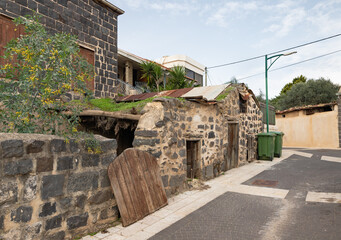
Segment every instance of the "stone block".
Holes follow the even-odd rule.
[[[171,159],[177,159],[178,158],[178,154],[175,152],[171,155]]]
[[[70,145],[69,143],[70,151],[70,152],[74,154],[74,153],[78,153],[80,152],[80,148],[79,145],[76,140],[70,140]]]
[[[67,185],[67,190],[70,192],[82,191],[91,190],[97,189],[99,176],[98,172],[83,172],[85,173],[80,173],[71,175],[69,178]]]
[[[100,171],[100,185],[103,189],[103,187],[107,187],[111,185],[110,182],[108,175],[107,169],[104,169]]]
[[[214,177],[213,169],[213,165],[209,165],[205,167],[205,175],[206,179],[210,179]]]
[[[51,152],[57,152],[55,153],[64,152],[66,151],[66,144],[65,140],[59,139],[53,139],[50,144],[51,148]]]
[[[151,146],[155,146],[156,144],[160,144],[160,139],[140,139],[134,138],[133,145],[135,147],[136,147],[144,145]]]
[[[65,233],[64,231],[60,231],[54,234],[48,235],[44,237],[44,240],[64,240],[65,238]]]
[[[161,177],[163,184],[163,186],[166,187],[168,186],[168,182],[169,176],[168,175],[165,175],[161,176]]]
[[[159,128],[165,126],[165,122],[163,121],[159,121],[155,123],[155,126]]]
[[[116,150],[117,148],[117,143],[116,139],[106,139],[108,140],[104,140],[100,142],[100,144],[102,152],[106,153],[110,151]]]
[[[100,219],[104,219],[111,218],[115,217],[118,218],[119,212],[118,207],[116,206],[112,206],[107,209],[103,209],[100,213]]]
[[[73,157],[71,156],[67,156],[63,157],[59,157],[57,161],[57,170],[66,170],[73,169]]]
[[[23,156],[24,152],[23,140],[6,140],[1,142],[2,152],[3,159],[4,158],[19,157]]]
[[[31,206],[21,206],[15,210],[12,210],[11,213],[11,221],[17,222],[29,222],[31,220],[32,216],[32,214],[33,210]]]
[[[24,192],[23,199],[26,201],[30,201],[36,198],[37,188],[37,176],[29,176],[25,182],[24,187]]]
[[[75,206],[80,208],[83,209],[85,205],[87,199],[87,195],[86,197],[83,193],[82,195],[77,196],[75,202]]]
[[[154,137],[158,136],[158,132],[153,130],[138,130],[140,131],[135,131],[135,136],[150,137]]]
[[[198,129],[205,129],[205,125],[198,125]]]
[[[213,117],[209,117],[208,121],[209,119],[209,122],[214,122],[214,121]]]
[[[4,228],[4,216],[0,216],[0,230],[3,230]]]
[[[40,239],[39,235],[40,235],[42,223],[40,222],[35,222],[34,224],[30,225],[25,225],[23,229],[22,230],[22,238],[21,238],[22,240],[24,235],[24,239],[27,240]]]
[[[12,181],[8,182],[0,182],[0,206],[6,203],[12,203],[17,202],[18,194],[18,187],[16,182],[15,181]]]
[[[54,197],[59,196],[63,194],[63,188],[65,177],[65,176],[61,174],[62,175],[51,175],[43,176],[42,180],[42,184],[41,195],[42,199],[47,199],[50,197]]]
[[[80,215],[76,215],[71,217],[67,219],[67,226],[69,230],[77,228],[84,226],[88,225],[87,224],[88,217],[88,213],[87,212]]]
[[[99,164],[99,155],[97,154],[82,154],[82,166],[85,167],[89,167],[98,166]]]
[[[37,161],[36,172],[45,172],[52,171],[53,169],[53,157],[39,157],[41,158],[37,158]]]
[[[100,204],[114,198],[113,194],[111,189],[109,189],[102,191],[98,192],[91,196],[88,200],[89,204]]]
[[[46,203],[42,205],[41,210],[40,214],[39,212],[39,217],[42,217],[49,216],[56,212],[56,202],[52,203],[50,202],[46,202]]]
[[[33,165],[32,160],[30,159],[26,159],[22,160],[18,160],[9,162],[5,164],[4,171],[5,175],[11,175],[26,174],[32,171]]]
[[[208,135],[208,138],[215,138],[215,134],[214,131],[210,131]]]
[[[59,201],[60,207],[64,210],[69,209],[67,208],[71,207],[72,199],[71,199],[67,197],[64,198]]]
[[[183,186],[183,185],[185,182],[186,176],[184,175],[173,175],[175,176],[171,176],[169,182],[169,186],[172,187],[179,187]]]
[[[117,157],[116,153],[111,154],[103,155],[101,157],[101,162],[103,166],[107,166]]]
[[[34,141],[28,145],[27,145],[26,149],[26,153],[29,154],[34,153],[38,153],[43,151],[43,147],[45,144],[45,142],[44,141],[36,140]]]
[[[46,219],[45,228],[46,231],[52,229],[61,227],[62,217],[62,215],[58,215],[56,216],[51,218],[47,220]]]
[[[181,149],[179,152],[179,156],[181,157],[185,157],[186,155],[186,150],[185,149]]]

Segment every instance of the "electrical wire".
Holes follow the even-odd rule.
[[[254,60],[260,58],[265,57],[265,55],[271,55],[282,52],[298,48],[302,47],[316,43],[327,40],[337,37],[341,36],[341,32],[340,34],[333,35],[325,38],[320,39],[310,42],[295,46],[296,47],[292,47],[277,51],[262,55],[254,57],[241,60],[224,64],[217,65],[215,66],[207,67],[207,69],[218,68],[220,67],[232,65],[248,61]]]
[[[211,84],[212,85],[213,85],[208,73],[208,70],[207,73],[208,79]]]
[[[303,63],[310,61],[327,56],[340,52],[341,52],[341,48],[340,50],[338,50],[321,55],[311,58],[304,60],[291,64],[276,68],[269,70],[269,72],[277,71],[278,70],[289,67]],[[250,78],[255,76],[262,75],[265,73],[263,72],[255,74],[249,76],[237,79],[238,81]]]

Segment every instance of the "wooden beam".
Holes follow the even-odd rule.
[[[115,118],[120,119],[125,119],[139,121],[141,115],[137,115],[124,113],[120,112],[110,112],[98,110],[84,110],[78,115],[81,116],[102,116]],[[71,115],[72,113],[68,111],[64,112],[63,113],[67,115]]]

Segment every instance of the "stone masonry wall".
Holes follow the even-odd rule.
[[[51,33],[60,32],[70,33],[77,36],[80,43],[84,45],[93,51],[95,58],[94,62],[96,75],[95,80],[94,93],[96,97],[101,97],[114,96],[116,93],[114,81],[117,77],[117,18],[119,14],[111,9],[93,0],[0,0],[0,13],[11,18],[15,18],[19,16],[24,16],[28,14],[32,14],[32,11],[39,13],[42,17],[41,21]]]
[[[239,104],[239,89],[234,89],[225,99],[217,104],[209,105],[175,99],[155,99],[154,102],[147,104],[144,109],[145,113],[141,117],[136,130],[133,145],[136,148],[147,151],[154,155],[158,159],[162,178],[165,189],[168,196],[186,188],[187,168],[187,162],[186,141],[190,140],[199,141],[199,157],[200,161],[199,165],[200,171],[197,175],[198,178],[205,179],[209,179],[218,176],[220,172],[225,170],[225,164],[227,160],[228,132],[228,125],[229,121],[236,121],[239,125],[239,164],[245,164],[249,158],[248,156],[248,140],[253,142],[249,143],[252,148],[254,154],[257,148],[255,134],[261,131],[261,113],[254,99],[250,97],[247,102],[247,113],[240,113]]]
[[[108,226],[118,218],[118,211],[107,174],[107,166],[116,156],[117,141],[98,136],[103,154],[90,154],[84,149],[83,144],[72,140],[68,143],[59,137],[34,134],[8,134],[0,133],[0,239],[8,240],[17,239],[37,239],[52,240],[72,239],[76,236],[93,232]]]
[[[148,104],[145,108],[146,113],[141,118],[135,132],[135,137],[133,145],[136,148],[147,151],[154,155],[158,159],[162,178],[165,189],[168,196],[186,188],[187,169],[186,140],[199,141],[199,156],[200,162],[197,177],[203,179],[210,179],[219,174],[223,168],[223,162],[224,155],[221,146],[226,146],[227,142],[226,134],[222,129],[226,127],[216,105],[210,105],[206,106],[202,104],[186,101],[181,101],[177,99],[155,99],[154,102]]]

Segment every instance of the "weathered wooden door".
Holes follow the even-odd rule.
[[[94,57],[94,51],[91,50],[80,46],[80,55],[84,57],[89,64],[94,65],[95,58]],[[86,85],[89,90],[93,91],[95,86],[94,85],[94,78],[90,79],[92,80],[86,81]]]
[[[236,123],[229,123],[228,126],[228,140],[227,159],[226,170],[237,167],[238,166],[238,162],[239,142],[239,131],[238,124]]]
[[[186,141],[187,160],[187,177],[190,178],[194,178],[198,177],[198,172],[197,174],[198,168],[198,164],[199,152],[198,154],[199,148],[199,141]]]
[[[167,205],[167,199],[160,175],[159,167],[156,158],[146,152],[132,148],[128,148],[111,163],[108,168],[108,173],[111,184],[122,219],[122,225],[125,226],[129,225],[141,219],[151,213],[166,205]]]

